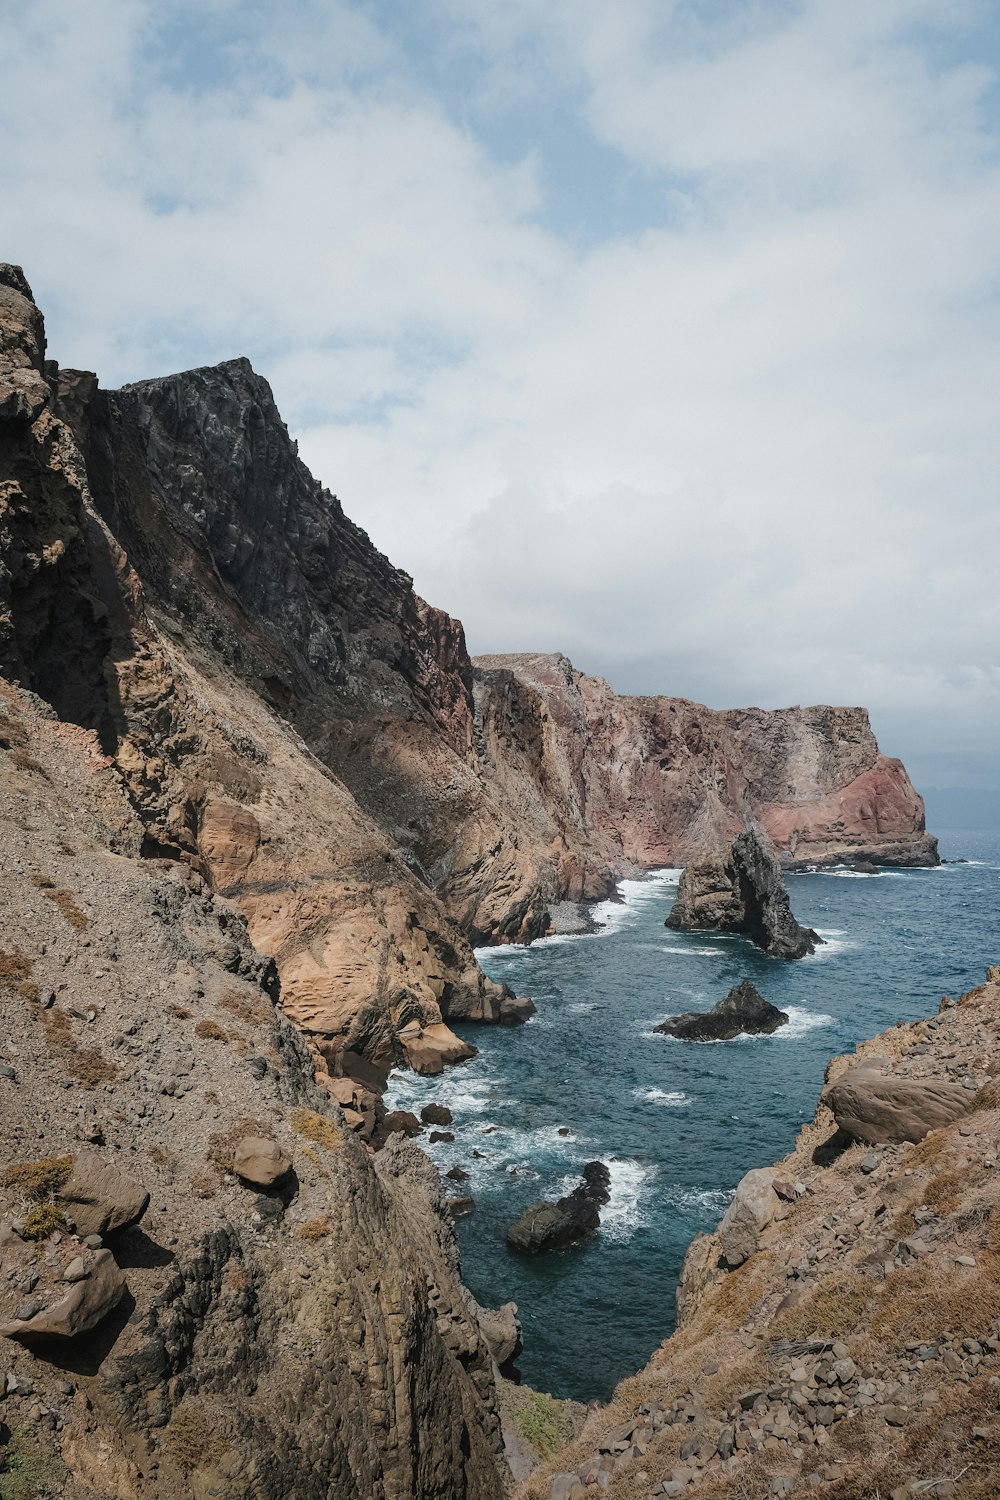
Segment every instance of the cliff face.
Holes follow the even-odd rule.
[[[824,706],[767,711],[752,708],[716,711],[680,698],[617,696],[604,680],[583,675],[562,656],[514,655],[476,658],[475,698],[486,763],[513,804],[527,804],[590,868],[619,860],[639,866],[679,865],[730,844],[750,817],[760,823],[789,867],[866,857],[887,864],[934,864],[937,841],[925,832],[923,806],[900,761],[881,756],[865,710]]]
[[[3,662],[8,673],[46,698],[62,717],[96,730],[147,829],[146,852],[186,860],[246,914],[253,939],[278,960],[287,1014],[312,1035],[328,1067],[371,1085],[398,1058],[431,1070],[468,1052],[447,1028],[447,1019],[515,1020],[520,1013],[477,969],[468,942],[532,938],[546,930],[553,904],[601,898],[624,872],[687,859],[732,840],[748,814],[758,818],[788,862],[867,857],[887,862],[933,862],[935,842],[923,831],[923,808],[900,763],[881,757],[862,710],[824,708],[717,713],[680,699],[619,697],[557,656],[469,659],[460,624],[426,605],[302,465],[266,384],[243,359],[105,393],[94,376],[45,365],[42,321],[17,271],[7,271],[3,323],[19,432],[12,459],[18,487],[6,508]]]
[[[687,1254],[678,1293],[677,1329],[640,1373],[621,1384],[610,1407],[592,1414],[577,1443],[557,1456],[519,1492],[523,1500],[582,1500],[600,1475],[612,1500],[659,1494],[703,1500],[780,1495],[836,1500],[928,1494],[960,1500],[988,1500],[997,1493],[1000,1453],[997,1395],[1000,1371],[1000,1087],[995,1078],[1000,1025],[1000,971],[997,966],[981,986],[926,1020],[899,1026],[831,1063],[817,1112],[784,1162],[747,1173],[715,1234],[696,1237]]]
[[[347,1500],[497,1500],[506,1484],[491,1356],[464,1288],[436,1174],[416,1147],[399,1139],[372,1158],[313,1075],[313,1058],[276,1003],[275,967],[251,948],[242,917],[180,862],[141,857],[145,833],[93,731],[59,720],[29,694],[0,683],[0,1196],[0,1364],[5,1376],[2,1458],[73,1500],[170,1500],[215,1494],[242,1500],[343,1496]],[[38,1344],[21,1327],[77,1294],[98,1297],[100,1256],[124,1279],[120,1300],[92,1330]],[[292,1161],[292,1175],[274,1190],[239,1180],[233,1172],[234,1146],[247,1135],[271,1139]],[[86,1174],[88,1201],[54,1205],[62,1217],[33,1230],[31,1216],[41,1208],[32,1173],[57,1173],[65,1160]],[[83,1242],[103,1204],[132,1205],[121,1228]]]

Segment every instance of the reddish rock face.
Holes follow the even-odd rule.
[[[497,796],[528,810],[521,815],[552,831],[552,884],[570,899],[594,884],[593,870],[680,864],[725,846],[742,830],[747,813],[761,822],[786,864],[828,863],[865,857],[887,864],[936,864],[936,840],[925,832],[923,804],[900,761],[881,756],[864,709],[823,706],[766,711],[754,708],[716,711],[686,700],[666,697],[618,697],[604,680],[582,675],[562,656],[517,655],[476,658],[477,724]]]

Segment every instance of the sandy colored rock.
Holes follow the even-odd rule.
[[[73,1339],[94,1329],[118,1304],[126,1290],[126,1279],[110,1251],[104,1249],[88,1253],[85,1276],[74,1276],[71,1289],[26,1320],[14,1319],[0,1323],[0,1336],[25,1340],[46,1339]]]
[[[104,1236],[122,1230],[140,1219],[148,1206],[150,1196],[145,1187],[110,1160],[93,1150],[85,1149],[76,1156],[70,1176],[58,1193],[58,1203],[72,1219],[81,1238],[94,1234]]]
[[[268,1138],[256,1137],[243,1137],[234,1150],[232,1167],[234,1172],[245,1181],[264,1187],[274,1186],[287,1178],[292,1168],[291,1158],[276,1142]]]
[[[907,1077],[891,1073],[874,1064],[863,1064],[846,1071],[828,1088],[823,1097],[833,1114],[839,1128],[854,1139],[872,1145],[891,1142],[919,1142],[929,1131],[950,1123],[971,1111],[973,1101],[970,1093],[960,1085],[941,1079]]]
[[[773,1171],[768,1168],[752,1170],[745,1174],[736,1188],[735,1194],[719,1226],[718,1234],[724,1263],[732,1269],[740,1265],[755,1253],[759,1246],[761,1234],[772,1221],[777,1207],[777,1199],[772,1185]]]

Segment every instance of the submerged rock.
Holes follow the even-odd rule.
[[[572,1192],[553,1203],[542,1200],[527,1206],[517,1222],[507,1230],[507,1243],[510,1248],[528,1254],[540,1253],[576,1242],[592,1234],[600,1225],[600,1209],[610,1199],[610,1171],[604,1163],[595,1160],[583,1168],[583,1181]]]
[[[768,954],[784,959],[797,959],[810,953],[823,941],[814,930],[800,926],[791,911],[778,856],[766,835],[755,824],[740,835],[726,851],[687,864],[679,884],[676,899],[665,925],[683,931],[708,930],[743,934]]]
[[[770,1034],[788,1022],[790,1016],[765,1000],[749,980],[744,980],[708,1012],[691,1012],[671,1017],[653,1028],[658,1032],[683,1040],[701,1042],[732,1039],[740,1035]]]

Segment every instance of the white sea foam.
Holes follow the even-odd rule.
[[[667,1091],[655,1088],[638,1088],[633,1091],[633,1097],[641,1101],[668,1107],[683,1107],[690,1103],[690,1096],[681,1090]]]
[[[639,880],[622,880],[617,887],[618,899],[602,901],[593,906],[590,911],[591,918],[606,932],[619,929],[651,902],[660,902],[668,890],[677,886],[681,873],[681,869],[665,868],[650,872],[646,878]]]
[[[655,945],[659,952],[672,956],[684,957],[689,956],[704,956],[716,958],[722,958],[727,956],[724,950],[717,946],[673,945]]]
[[[707,1212],[721,1217],[734,1196],[731,1190],[712,1188],[705,1189],[677,1189],[667,1195],[669,1200],[680,1209],[702,1213]]]
[[[574,1002],[568,1005],[567,1009],[571,1013],[588,1013],[594,1010],[597,1006],[598,1002],[594,1001],[588,1002]]]
[[[636,1230],[647,1222],[645,1201],[648,1196],[648,1187],[656,1171],[655,1166],[632,1159],[611,1158],[607,1163],[610,1174],[610,1200],[601,1210],[601,1232],[606,1239],[622,1242],[630,1239]]]
[[[834,1018],[828,1014],[809,1011],[802,1007],[789,1005],[784,1007],[789,1018],[789,1022],[770,1035],[777,1040],[793,1040],[814,1029],[833,1024]]]

